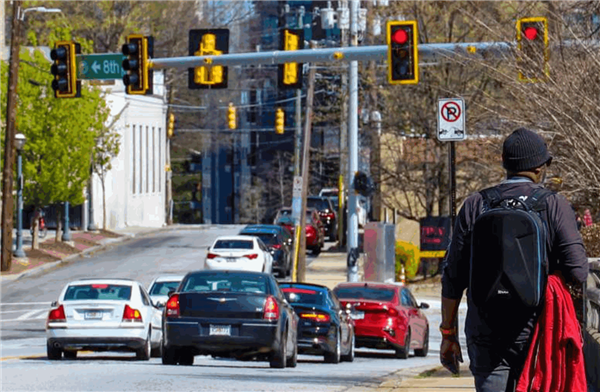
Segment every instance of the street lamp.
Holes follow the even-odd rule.
[[[57,8],[46,8],[42,6],[43,7],[35,7],[29,8],[22,10],[19,15],[19,20],[24,22],[25,18],[25,14],[28,12],[32,11],[46,13],[58,13],[62,12],[62,10]]]
[[[15,143],[17,151],[17,180],[18,184],[17,195],[17,234],[16,249],[13,255],[17,258],[25,258],[26,255],[23,249],[23,221],[22,217],[23,213],[23,188],[22,159],[22,154],[21,154],[26,142],[26,137],[21,133],[15,135]]]

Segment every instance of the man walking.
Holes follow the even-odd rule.
[[[571,206],[564,197],[546,190],[542,185],[552,158],[542,137],[527,129],[521,128],[516,130],[504,140],[502,156],[503,166],[506,170],[506,180],[493,188],[473,194],[466,199],[457,217],[452,238],[443,267],[442,288],[442,311],[440,360],[449,371],[457,372],[458,361],[462,362],[462,354],[457,332],[457,312],[463,293],[467,289],[468,309],[465,328],[471,371],[475,379],[475,386],[478,392],[514,392],[530,343],[531,335],[542,306],[544,274],[557,274],[570,283],[580,284],[587,279],[588,265],[584,247]],[[540,240],[539,248],[523,245],[523,237],[519,237],[519,222],[514,229],[508,225],[522,220],[509,219],[486,233],[474,233],[474,228],[486,226],[475,222],[496,206],[503,204],[504,208],[500,214],[494,215],[501,218],[512,214],[511,208],[518,209],[533,231],[529,237]],[[499,245],[487,247],[489,254],[482,257],[482,251],[476,251],[486,240],[487,235]],[[519,262],[528,263],[537,257],[541,259],[538,268],[519,268]],[[526,288],[528,282],[537,282],[537,287]],[[525,257],[506,256],[512,251]],[[530,211],[540,217],[526,218]],[[496,251],[501,246],[509,246],[508,250]],[[493,264],[494,260],[501,260],[497,269]],[[540,275],[537,280],[533,275],[539,270]],[[514,238],[505,238],[515,232]],[[499,271],[507,267],[509,271]]]

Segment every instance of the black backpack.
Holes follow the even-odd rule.
[[[546,251],[547,226],[540,214],[546,207],[545,199],[554,192],[543,188],[537,190],[529,197],[502,197],[497,188],[488,188],[480,192],[483,198],[483,211],[475,220],[471,235],[471,249],[469,295],[474,304],[479,307],[505,300],[520,301],[525,307],[536,307],[541,303],[545,290],[548,272],[548,263]]]

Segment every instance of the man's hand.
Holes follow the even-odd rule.
[[[442,336],[442,340],[440,350],[440,361],[443,366],[447,369],[454,374],[459,374],[459,362],[463,362],[462,354],[460,344],[456,335],[452,335],[448,336]]]

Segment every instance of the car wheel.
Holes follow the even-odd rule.
[[[63,354],[65,359],[76,359],[77,355],[77,351],[64,351]]]
[[[192,366],[194,362],[194,356],[190,348],[186,350],[182,350],[179,357],[179,364],[185,366]]]
[[[407,333],[406,333],[404,346],[401,348],[396,349],[396,358],[403,359],[408,359],[409,355],[411,338],[411,335],[410,328]]]
[[[275,352],[272,352],[270,358],[270,368],[285,368],[286,362],[286,355],[287,335],[287,331],[284,331],[283,335],[281,338],[280,345]]]
[[[425,334],[424,337],[423,345],[421,349],[416,349],[414,350],[415,356],[421,357],[425,357],[428,355],[429,343],[429,330],[427,329]]]
[[[347,354],[342,356],[340,360],[348,362],[353,362],[355,357],[355,335],[353,330],[352,332],[352,337],[349,350]]]
[[[136,350],[136,359],[146,361],[150,359],[151,351],[151,338],[150,333],[149,331],[147,338],[144,343],[142,347]]]
[[[47,343],[47,356],[49,360],[61,360],[62,356],[62,350],[59,348],[54,347],[49,343]]]
[[[330,353],[325,353],[324,358],[325,362],[328,363],[336,364],[340,362],[341,358],[341,336],[340,331],[336,331],[336,342],[334,352]]]
[[[179,359],[179,349],[175,347],[169,347],[162,344],[162,363],[165,365],[175,365],[178,363]]]
[[[294,347],[293,354],[291,357],[287,358],[286,365],[286,367],[295,368],[297,365],[298,351],[297,338],[296,336],[296,340],[294,342]]]

